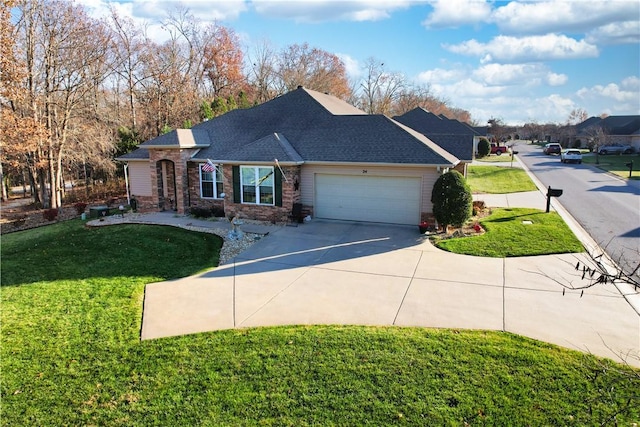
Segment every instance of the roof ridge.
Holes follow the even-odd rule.
[[[304,160],[302,157],[295,149],[288,140],[285,135],[278,132],[274,132],[273,135],[287,155],[294,161],[299,162],[303,162]]]

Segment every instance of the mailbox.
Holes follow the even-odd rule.
[[[559,197],[563,194],[563,190],[561,189],[552,189],[549,185],[548,189],[547,194],[546,213],[549,213],[550,209],[550,205],[551,197]]]
[[[548,196],[551,197],[559,197],[563,194],[563,190],[561,189],[553,189],[549,187],[548,192]]]

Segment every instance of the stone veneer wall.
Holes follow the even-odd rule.
[[[187,161],[193,154],[196,149],[149,149],[152,192],[152,202],[158,210],[164,197],[159,191],[162,181],[159,171],[161,171],[160,160],[168,160],[173,162],[173,168],[167,167],[167,182],[169,198],[174,197],[173,206],[179,214],[184,214],[188,208],[188,192],[189,188],[187,170]],[[164,202],[165,209],[173,207]],[[174,173],[175,175],[175,189],[173,188],[174,182]]]
[[[143,213],[150,212],[154,212],[158,210],[157,203],[154,203],[152,196],[138,196],[132,193],[131,198],[136,200],[137,204],[136,211]]]

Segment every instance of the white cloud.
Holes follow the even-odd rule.
[[[469,24],[475,24],[486,20],[490,17],[491,11],[491,6],[483,0],[437,0],[432,2],[433,12],[421,23],[428,28],[453,28]]]
[[[518,2],[514,1],[495,9],[492,14],[491,21],[495,23],[503,33],[514,34],[542,34],[555,32],[572,33],[585,33],[594,28],[614,23],[640,19],[640,11],[637,1],[577,1],[556,0],[552,1],[528,2]]]
[[[253,0],[251,3],[258,14],[265,16],[292,19],[298,22],[357,21],[377,21],[389,18],[391,13],[396,10],[408,8],[413,2],[409,0],[311,0],[298,1],[272,0]]]
[[[544,64],[537,63],[531,64],[489,64],[482,66],[474,71],[473,75],[475,79],[490,85],[503,85],[538,86],[544,82],[549,85],[556,86],[563,84],[567,81],[567,76],[550,72]]]
[[[597,57],[599,52],[597,47],[583,40],[579,41],[564,35],[551,34],[540,36],[517,37],[505,36],[498,36],[487,43],[482,43],[475,40],[466,41],[457,45],[443,45],[443,48],[455,53],[471,56],[481,57],[483,62],[525,62],[549,60],[574,59]]]
[[[346,54],[336,53],[336,56],[343,62],[348,77],[352,79],[356,79],[362,76],[363,72],[358,61],[350,56]]]
[[[564,74],[559,74],[550,72],[546,76],[546,83],[550,86],[560,86],[566,84],[568,80],[568,76]]]
[[[243,0],[208,1],[202,0],[180,0],[176,1],[166,0],[136,0],[122,1],[98,0],[76,0],[78,4],[83,5],[92,17],[102,17],[110,15],[109,8],[114,7],[119,15],[128,17],[138,22],[156,23],[165,19],[171,13],[180,9],[187,9],[197,18],[202,21],[227,20],[234,20],[242,13],[247,11],[247,3]]]
[[[247,6],[244,0],[207,1],[201,0],[181,0],[177,1],[165,0],[132,0],[133,15],[140,18],[154,19],[159,20],[164,19],[171,12],[181,9],[188,9],[194,16],[203,21],[224,20],[232,20],[237,18],[239,14],[247,10]]]
[[[605,85],[596,85],[589,88],[585,87],[578,90],[576,94],[579,98],[586,102],[601,106],[601,108],[613,111],[629,112],[630,111],[640,115],[640,99],[639,95],[640,89],[640,79],[636,76],[632,76],[624,79],[620,84],[614,83],[609,83]]]
[[[467,73],[464,69],[449,69],[449,70],[437,68],[438,69],[429,70],[419,73],[416,79],[419,82],[429,84],[447,83],[448,82],[458,81],[466,77]]]
[[[640,44],[640,16],[638,20],[613,23],[599,27],[587,33],[586,40],[591,43],[610,44]]]

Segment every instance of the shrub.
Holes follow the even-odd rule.
[[[478,143],[478,156],[480,157],[484,157],[488,155],[489,155],[491,148],[489,141],[485,137],[481,138],[480,139]]]
[[[74,207],[76,211],[79,215],[85,212],[85,210],[87,205],[88,204],[83,202],[79,202],[74,204]]]
[[[211,209],[203,207],[194,207],[190,208],[190,214],[196,218],[210,218],[213,214]]]
[[[53,208],[51,209],[47,209],[43,211],[43,216],[46,220],[50,221],[54,221],[57,218],[58,214],[58,209]]]
[[[220,207],[213,207],[211,210],[214,217],[221,218],[225,217],[225,215],[224,208]]]
[[[452,170],[440,176],[434,185],[431,200],[433,204],[433,212],[436,219],[446,230],[449,224],[459,227],[470,218],[472,211],[472,194],[470,188],[465,179],[459,172]]]

